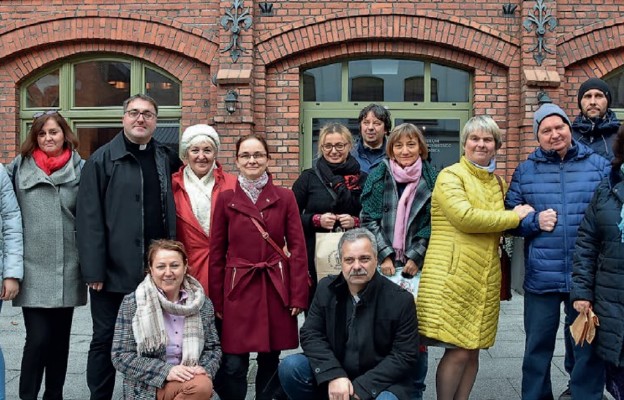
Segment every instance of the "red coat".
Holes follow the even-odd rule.
[[[217,312],[223,315],[221,342],[224,353],[237,354],[252,352],[267,352],[294,348],[298,347],[298,335],[297,318],[291,316],[290,307],[307,308],[309,286],[305,240],[297,205],[293,192],[287,189],[274,186],[270,179],[254,205],[237,182],[235,190],[223,192],[218,200],[211,228],[210,255],[210,297]],[[273,247],[263,239],[250,217],[256,218],[281,249],[287,242],[291,255],[288,261],[281,258]]]
[[[176,229],[177,239],[183,243],[186,249],[189,259],[189,273],[201,283],[207,296],[209,295],[209,287],[208,283],[209,275],[208,269],[209,249],[209,238],[206,234],[193,213],[188,194],[184,187],[183,170],[186,166],[182,166],[177,172],[172,175],[172,187],[176,209]],[[223,171],[219,162],[213,170],[215,182],[212,193],[211,206],[211,222],[213,217],[217,198],[221,192],[235,188],[237,177]]]

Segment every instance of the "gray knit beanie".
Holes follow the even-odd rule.
[[[564,122],[571,126],[571,122],[565,112],[558,106],[554,104],[550,103],[546,103],[541,106],[534,114],[533,121],[533,127],[534,133],[537,139],[539,126],[544,119],[552,115],[557,115],[561,117]]]
[[[218,152],[220,145],[219,135],[213,127],[205,124],[199,124],[187,127],[182,135],[180,142],[180,155],[185,156],[188,149],[192,144],[207,141],[211,142],[215,148],[215,151]]]

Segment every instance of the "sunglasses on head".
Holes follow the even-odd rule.
[[[57,111],[59,110],[47,110],[49,111],[44,111],[35,113],[33,116],[33,120],[35,120],[43,116],[47,115],[51,115],[56,114],[60,115],[61,114]]]

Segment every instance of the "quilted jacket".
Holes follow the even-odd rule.
[[[624,245],[618,224],[622,219],[620,215],[624,200],[624,178],[620,170],[614,170],[598,187],[579,228],[574,257],[573,280],[571,300],[586,300],[592,303],[594,311],[599,318],[600,322],[596,338],[592,345],[597,354],[605,360],[620,367],[624,365]]]
[[[505,204],[510,209],[519,204],[529,204],[535,209],[535,213],[529,214],[513,233],[526,238],[524,251],[525,269],[524,290],[537,294],[559,292],[570,293],[574,249],[578,228],[595,189],[603,178],[608,175],[610,168],[609,162],[581,143],[573,141],[573,145],[562,160],[556,152],[546,152],[539,148],[529,155],[528,159],[517,167],[513,175]],[[557,224],[552,232],[541,231],[539,227],[538,213],[551,208],[557,212]]]
[[[432,233],[425,259],[419,290],[417,308],[420,335],[468,349],[488,348],[493,345],[496,334],[500,304],[499,300],[501,275],[498,248],[501,232],[516,227],[520,220],[513,211],[505,211],[501,188],[494,174],[478,168],[462,156],[460,162],[444,169],[438,176],[432,196]]]

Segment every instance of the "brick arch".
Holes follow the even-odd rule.
[[[297,54],[332,44],[337,45],[349,43],[349,47],[356,41],[369,40],[399,40],[404,42],[435,43],[489,60],[503,66],[509,66],[521,48],[518,40],[488,27],[465,19],[429,11],[425,12],[406,9],[404,14],[397,10],[389,11],[382,10],[380,15],[365,14],[359,10],[343,12],[328,18],[324,17],[309,19],[288,26],[284,26],[259,37],[255,45],[261,63],[268,65]]]
[[[624,37],[620,34],[624,29],[624,17],[619,17],[614,19],[581,28],[560,37],[557,42],[557,52],[564,68],[591,58],[601,53],[609,52],[624,47]]]
[[[218,49],[218,44],[211,39],[206,32],[198,28],[189,28],[175,21],[151,16],[131,16],[127,13],[99,12],[100,11],[57,14],[53,19],[37,17],[18,23],[10,24],[0,32],[0,59],[11,57],[30,52],[44,44],[47,46],[70,42],[89,42],[106,41],[135,46],[139,45],[159,48],[191,58],[210,65]]]

